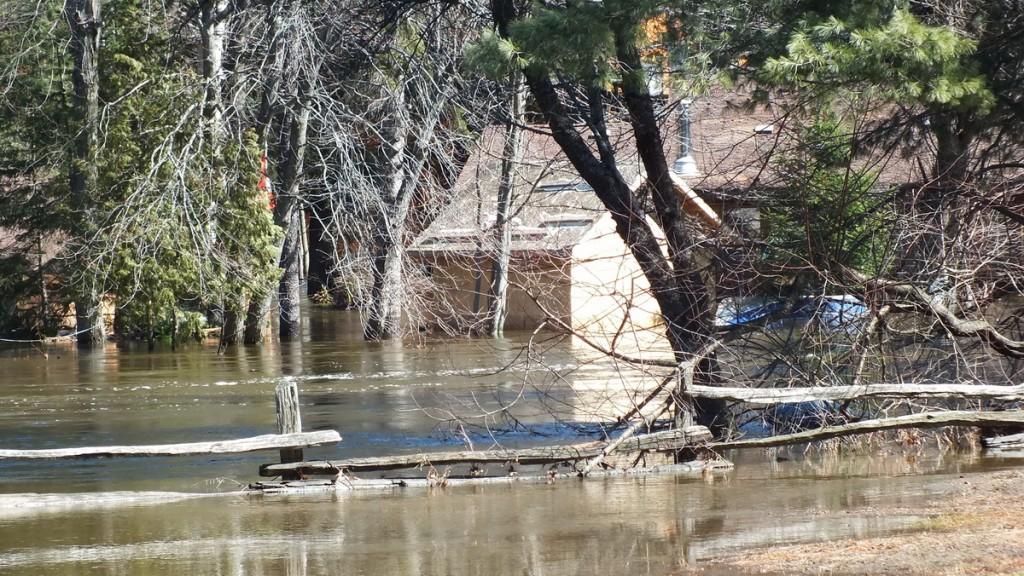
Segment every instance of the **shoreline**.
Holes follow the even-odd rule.
[[[754,548],[707,562],[683,571],[678,574],[702,574],[708,576],[766,574],[809,575],[836,574],[963,575],[1024,575],[1024,469],[962,474],[940,497],[922,507],[912,509],[889,507],[877,509],[880,514],[924,517],[909,528],[881,536]]]

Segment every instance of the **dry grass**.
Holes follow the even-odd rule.
[[[785,546],[750,551],[742,556],[707,568],[706,573],[723,574],[879,574],[963,576],[1024,575],[1024,472],[1013,471],[972,475],[951,488],[950,493],[918,513],[930,516],[912,530],[891,536]]]

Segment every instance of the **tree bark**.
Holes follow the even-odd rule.
[[[278,196],[277,215],[279,224],[285,231],[280,258],[280,267],[284,270],[277,290],[280,310],[279,336],[282,341],[291,340],[300,336],[302,287],[301,271],[302,265],[301,234],[302,230],[301,219],[303,215],[299,200],[310,113],[308,84],[302,83],[297,101],[298,110],[293,113],[285,162],[282,168],[282,193]]]
[[[87,235],[94,225],[93,214],[98,175],[97,160],[97,146],[99,126],[99,62],[100,34],[102,22],[102,0],[69,0],[65,5],[64,15],[70,27],[73,64],[72,78],[73,90],[73,115],[77,129],[69,172],[71,198],[76,210],[81,213],[85,222],[84,231]],[[85,347],[102,344],[107,336],[102,314],[102,295],[92,279],[87,279],[84,286],[79,287],[75,304],[77,340],[78,344]]]
[[[400,335],[400,328],[403,274],[402,273],[404,250],[401,238],[392,238],[389,232],[401,234],[402,229],[389,231],[382,230],[375,243],[375,251],[372,257],[372,266],[373,284],[371,294],[372,299],[364,332],[365,340],[386,340],[395,338]]]
[[[216,154],[219,154],[223,136],[223,99],[222,95],[224,47],[226,34],[226,18],[230,9],[229,0],[201,0],[200,7],[201,62],[201,70],[205,85],[203,114],[207,124],[207,133]]]
[[[491,336],[498,337],[502,336],[508,312],[507,305],[507,296],[509,280],[509,268],[511,244],[511,226],[508,221],[511,210],[515,167],[521,156],[522,140],[521,125],[523,121],[524,106],[523,82],[519,71],[513,71],[510,76],[509,87],[511,94],[508,123],[504,142],[496,212],[495,231],[498,240],[492,268],[490,304],[488,314],[490,324],[489,329]]]
[[[227,348],[236,344],[239,340],[243,338],[244,324],[244,310],[246,310],[246,303],[242,302],[238,307],[230,305],[226,307],[223,313],[223,321],[219,345],[219,351],[222,352]]]

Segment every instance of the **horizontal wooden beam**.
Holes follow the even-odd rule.
[[[369,490],[381,490],[390,491],[408,488],[426,488],[489,485],[508,485],[524,483],[549,483],[579,480],[576,473],[554,472],[549,474],[534,474],[470,477],[360,478],[317,479],[293,481],[262,481],[248,485],[246,492],[253,494],[295,494],[300,493]],[[724,460],[701,460],[689,462],[646,467],[597,469],[591,472],[588,478],[638,477],[656,475],[700,476],[727,472],[733,468],[732,463]]]
[[[761,448],[804,443],[851,435],[863,434],[887,430],[914,428],[933,428],[955,426],[1011,427],[1024,425],[1024,409],[1000,412],[982,411],[943,411],[919,413],[895,417],[867,420],[840,425],[828,426],[796,433],[753,439],[708,443],[707,447],[713,449],[728,449]]]
[[[709,399],[716,399],[766,405],[820,401],[837,401],[867,398],[912,398],[916,399],[939,398],[967,398],[1001,400],[1015,400],[1024,399],[1024,385],[923,384],[871,384],[871,385],[815,387],[773,388],[720,387],[698,385],[687,387],[687,393],[695,397]]]
[[[602,453],[607,442],[590,442],[582,444],[499,450],[425,453],[394,456],[359,458],[333,461],[312,461],[281,464],[269,464],[260,467],[260,475],[266,477],[278,476],[287,471],[300,470],[304,475],[335,474],[342,470],[355,471],[378,471],[459,464],[516,463],[525,465],[534,464],[546,464],[589,459]],[[645,451],[665,451],[678,450],[691,445],[704,443],[713,439],[710,432],[705,426],[693,426],[682,429],[676,429],[634,436],[618,445],[613,453],[621,454]]]
[[[233,440],[156,445],[86,447],[36,450],[8,450],[0,449],[0,459],[49,459],[142,456],[177,456],[240,453],[283,448],[299,448],[340,442],[342,438],[337,431],[331,430],[278,435],[272,434]]]
[[[985,448],[997,450],[1008,449],[1019,449],[1024,448],[1024,433],[982,438],[982,444]]]

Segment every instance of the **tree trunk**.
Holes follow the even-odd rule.
[[[935,161],[930,178],[908,209],[918,228],[904,260],[899,267],[901,278],[929,285],[929,292],[945,290],[950,283],[946,269],[957,264],[948,260],[946,239],[956,237],[959,220],[953,212],[958,194],[968,176],[970,168],[970,148],[972,138],[966,120],[955,113],[934,113],[931,125],[935,146]],[[952,303],[946,299],[947,306]]]
[[[299,337],[300,328],[302,289],[301,270],[302,266],[301,233],[302,229],[301,220],[303,213],[299,204],[299,197],[307,138],[307,131],[310,114],[308,87],[304,82],[299,91],[298,102],[299,110],[294,113],[291,124],[286,159],[282,169],[282,192],[278,197],[277,213],[279,224],[285,231],[280,258],[280,265],[283,271],[278,290],[278,297],[280,309],[279,335],[282,342]]]
[[[324,291],[331,295],[332,300],[335,306],[346,307],[350,305],[348,296],[336,282],[334,272],[337,265],[337,246],[323,223],[329,219],[327,214],[322,214],[319,203],[310,203],[308,211],[307,241],[309,248],[309,267],[307,285],[307,295],[312,296]]]
[[[391,339],[399,336],[401,309],[406,286],[403,272],[409,211],[414,194],[421,183],[421,179],[429,154],[429,145],[433,139],[450,94],[443,92],[418,93],[416,87],[406,83],[393,98],[391,124],[388,128],[390,139],[387,159],[382,163],[387,175],[382,201],[383,207],[377,223],[372,259],[373,283],[369,313],[363,336],[369,340]]]
[[[282,151],[279,146],[275,154],[280,177],[275,209],[275,222],[284,232],[279,253],[279,266],[283,272],[277,291],[280,314],[279,335],[284,342],[300,335],[301,273],[302,262],[301,239],[301,212],[298,200],[305,151],[307,130],[310,112],[308,82],[300,79],[300,85],[293,96],[299,110],[286,112],[288,140]],[[264,149],[269,151],[268,134],[278,99],[278,90],[281,80],[281,66],[284,55],[285,38],[281,38],[281,3],[272,5],[268,14],[271,43],[266,88],[263,95],[259,123],[259,130]],[[250,303],[246,321],[245,342],[251,344],[261,342],[265,337],[266,318],[272,303],[272,294],[265,294]]]
[[[227,348],[236,344],[243,337],[244,319],[244,315],[243,310],[247,309],[244,301],[236,306],[227,306],[223,313],[223,322],[219,346],[219,351],[223,352]]]
[[[501,173],[498,190],[498,198],[495,227],[495,232],[498,240],[492,270],[489,316],[490,321],[489,332],[494,337],[502,336],[507,316],[507,298],[511,240],[511,227],[508,221],[511,209],[514,169],[521,155],[522,141],[521,124],[523,120],[524,106],[523,82],[519,72],[514,70],[510,76],[509,87],[511,91],[511,98],[508,123],[503,150]]]
[[[102,21],[100,0],[69,0],[65,5],[64,15],[70,27],[71,35],[73,102],[74,123],[78,129],[76,134],[69,172],[71,198],[76,210],[81,213],[85,222],[84,230],[87,235],[94,225],[93,216],[98,173],[97,166],[97,150],[99,111],[99,64],[100,30]],[[100,291],[91,278],[78,291],[79,295],[76,299],[76,321],[77,341],[80,346],[90,346],[100,344],[105,340],[106,332],[103,320]]]
[[[208,136],[213,146],[215,154],[219,154],[219,149],[223,135],[223,100],[222,95],[224,47],[226,31],[226,18],[230,9],[229,0],[203,0],[200,4],[201,57],[202,71],[205,87],[203,115],[207,123]]]
[[[372,300],[369,310],[369,315],[364,331],[364,337],[368,340],[384,340],[396,338],[400,335],[400,326],[403,276],[402,271],[404,250],[400,242],[393,239],[378,239],[376,251],[372,258],[373,283],[371,296]]]
[[[80,347],[100,346],[106,339],[106,328],[102,313],[102,306],[101,299],[95,291],[84,295],[80,295],[75,301],[76,313],[76,324],[77,342]]]
[[[247,345],[261,344],[265,339],[268,326],[270,322],[269,314],[273,304],[273,293],[267,293],[251,299],[248,306],[245,316],[242,338],[243,343]]]

